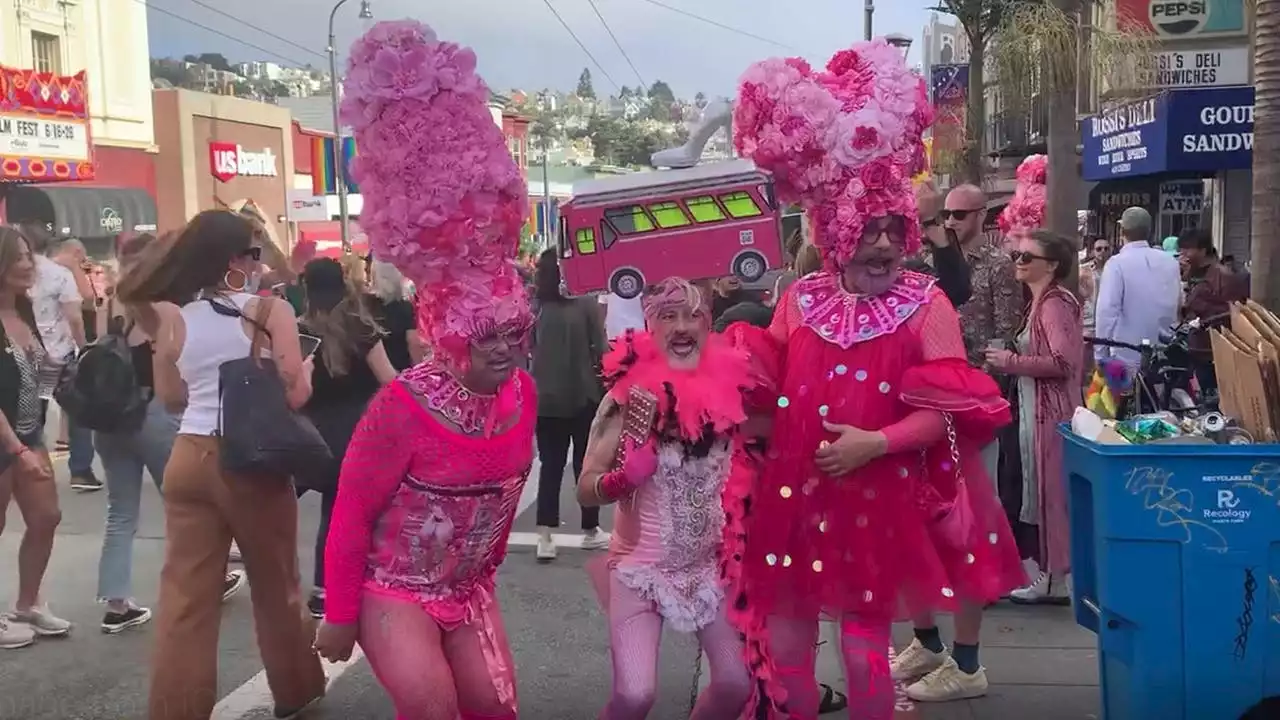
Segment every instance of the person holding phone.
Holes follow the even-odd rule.
[[[313,590],[308,602],[309,611],[317,618],[324,617],[324,552],[337,486],[338,474],[351,437],[369,401],[381,386],[395,379],[396,373],[383,344],[383,331],[369,312],[366,304],[344,274],[344,267],[334,259],[320,258],[306,263],[301,276],[301,284],[305,292],[304,309],[299,325],[302,355],[314,359],[312,378],[313,393],[302,411],[313,421],[330,448],[334,459],[328,471],[321,476],[294,478],[300,494],[312,489],[322,496],[320,525],[317,532]]]

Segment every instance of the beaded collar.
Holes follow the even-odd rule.
[[[928,303],[930,292],[937,279],[920,273],[903,270],[892,287],[883,293],[873,296],[850,293],[843,289],[838,275],[825,271],[812,274],[796,282],[794,291],[803,325],[813,330],[819,337],[844,349],[894,332],[921,307]]]
[[[406,384],[412,392],[422,397],[428,409],[442,416],[467,434],[482,434],[486,437],[490,437],[503,419],[496,417],[504,404],[499,401],[504,397],[514,397],[517,416],[522,405],[522,395],[520,391],[520,373],[512,373],[510,381],[496,394],[490,395],[477,393],[467,388],[449,370],[427,364],[423,364],[401,373],[400,380]]]

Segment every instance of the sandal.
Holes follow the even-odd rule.
[[[823,694],[818,713],[823,715],[840,711],[848,708],[848,701],[846,695],[836,690],[831,686],[826,684],[820,684]]]

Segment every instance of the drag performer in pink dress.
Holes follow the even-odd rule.
[[[326,552],[327,584],[326,616],[315,645],[330,661],[348,658],[357,640],[402,720],[510,720],[517,717],[514,670],[495,594],[495,573],[505,556],[510,528],[533,457],[536,394],[531,378],[516,366],[533,320],[513,261],[527,208],[525,183],[487,109],[488,89],[476,74],[472,51],[438,41],[427,26],[408,21],[377,24],[354,45],[345,85],[343,116],[354,129],[360,152],[353,171],[366,200],[362,219],[375,255],[395,264],[418,288],[418,326],[434,357],[404,372],[371,401],[344,459]]]
[[[701,290],[682,279],[667,279],[643,300],[649,332],[628,332],[605,359],[604,378],[609,389],[594,425],[578,490],[583,505],[618,503],[609,555],[591,568],[609,619],[614,688],[601,720],[645,720],[654,704],[659,646],[664,624],[679,632],[696,633],[710,667],[710,683],[693,708],[691,720],[737,720],[751,695],[752,682],[744,660],[740,633],[726,620],[721,551],[727,529],[721,494],[743,448],[739,428],[747,418],[742,394],[753,386],[748,356],[721,336],[710,334],[710,308]]]
[[[749,662],[763,683],[769,716],[813,720],[820,704],[814,670],[819,619],[837,619],[848,686],[849,717],[859,720],[890,720],[896,701],[888,660],[891,622],[905,610],[954,609],[959,599],[995,599],[1021,583],[1022,571],[1008,526],[978,453],[1010,416],[993,380],[966,363],[957,314],[932,277],[900,270],[902,259],[918,250],[921,234],[910,177],[920,165],[922,132],[931,120],[922,80],[906,68],[900,51],[879,40],[839,53],[819,72],[798,59],[764,61],[743,75],[735,119],[735,140],[742,154],[773,173],[781,199],[803,204],[824,258],[824,270],[796,282],[781,298],[772,326],[754,343],[773,346],[780,369],[766,464],[740,511],[746,535],[731,617],[747,634]]]

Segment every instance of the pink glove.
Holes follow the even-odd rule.
[[[637,447],[632,440],[627,440],[624,445],[623,466],[602,476],[598,488],[598,494],[604,499],[612,502],[630,495],[657,472],[657,453],[656,444],[651,441],[642,446]]]

